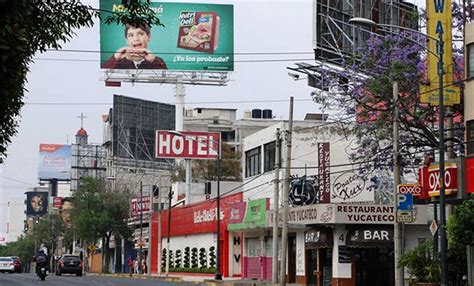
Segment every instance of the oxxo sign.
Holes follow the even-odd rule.
[[[201,159],[217,159],[219,155],[220,141],[220,133],[198,132],[184,132],[158,130],[156,133],[156,147],[155,154],[156,158],[178,158]]]
[[[457,178],[457,167],[456,163],[445,163],[445,174],[444,178],[445,192],[446,195],[450,195],[457,192],[458,185]],[[439,196],[440,190],[440,172],[438,164],[432,164],[428,170],[428,182],[429,192],[428,192],[430,196]]]
[[[399,184],[398,187],[398,193],[403,194],[411,194],[414,196],[420,196],[422,193],[422,186],[421,186],[417,184]]]

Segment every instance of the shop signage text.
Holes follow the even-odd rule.
[[[445,187],[446,195],[449,195],[456,192],[458,187],[457,176],[457,167],[456,163],[451,163],[447,162],[445,165],[445,170],[444,183]],[[428,176],[429,196],[439,196],[440,188],[440,172],[438,164],[432,164],[428,170]]]
[[[218,157],[220,145],[220,133],[200,132],[180,132],[175,134],[165,130],[158,130],[156,133],[156,149],[155,153],[157,158],[178,158],[201,159],[217,159]]]
[[[202,210],[203,211],[200,210],[194,211],[194,223],[199,223],[215,221],[217,217],[217,208],[212,208],[214,209]],[[224,219],[224,212],[223,210],[219,211],[221,212],[220,218],[221,220]]]
[[[411,194],[414,196],[420,196],[422,193],[422,186],[421,186],[417,184],[399,184],[398,187],[398,193],[403,194]]]
[[[364,191],[365,185],[365,181],[353,172],[347,172],[349,173],[344,173],[335,179],[333,186],[333,197],[339,198],[344,201],[352,199],[356,197]]]
[[[148,197],[142,197],[140,198],[135,198],[131,199],[130,208],[131,213],[131,217],[134,217],[140,215],[140,213],[146,213],[150,211],[150,198]]]

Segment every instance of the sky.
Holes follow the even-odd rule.
[[[137,98],[175,104],[174,89],[173,85],[123,83],[121,87],[105,87],[99,64],[99,52],[84,52],[76,53],[61,51],[49,51],[35,56],[35,61],[30,67],[24,100],[26,104],[22,109],[17,135],[12,138],[12,142],[8,148],[8,157],[0,168],[0,236],[6,232],[7,201],[13,198],[23,197],[25,190],[38,185],[37,171],[40,143],[58,144],[74,143],[76,131],[81,127],[80,113],[85,113],[84,126],[89,135],[89,142],[102,143],[103,129],[102,114],[107,114],[112,105],[113,93]],[[294,66],[294,62],[312,59],[312,0],[262,1],[239,1],[198,1],[208,3],[234,4],[234,49],[236,62],[228,84],[222,87],[186,86],[185,108],[209,107],[238,108],[237,117],[242,118],[244,110],[249,110],[253,108],[272,109],[275,117],[286,119],[288,115],[289,96],[295,97],[294,120],[302,120],[307,112],[319,112],[316,104],[311,101],[310,93],[312,89],[308,87],[305,80],[294,81],[288,74],[287,66]],[[97,22],[93,27],[78,30],[76,36],[68,43],[62,46],[66,50],[77,50],[96,51],[100,50],[99,37],[99,26]],[[284,53],[280,55],[237,55],[240,53]],[[89,0],[82,3],[98,7],[98,0]],[[190,0],[173,2],[194,2]]]

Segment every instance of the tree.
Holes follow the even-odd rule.
[[[104,181],[89,177],[86,177],[80,180],[78,190],[72,195],[72,201],[74,206],[71,217],[74,224],[76,233],[86,244],[94,244],[101,238],[104,248],[102,253],[105,263],[103,266],[105,272],[108,267],[108,259],[107,259],[110,240],[111,236],[114,235],[126,238],[130,237],[131,233],[127,226],[125,221],[129,216],[129,208],[130,194],[127,190],[121,191],[106,191]]]
[[[21,107],[24,105],[23,99],[25,90],[26,77],[31,63],[35,54],[42,53],[50,49],[60,49],[62,44],[70,41],[79,27],[92,27],[94,17],[99,13],[90,6],[84,5],[78,0],[58,1],[9,0],[0,2],[0,77],[2,81],[0,88],[0,102],[2,107],[0,111],[0,157],[0,164],[6,155],[6,151],[12,137],[16,134]],[[113,22],[140,26],[147,25],[162,25],[156,14],[150,6],[148,1],[124,0],[122,12],[112,13],[105,19],[108,24]]]
[[[5,246],[0,246],[0,256],[18,256],[22,262],[25,267],[28,264],[33,261],[33,258],[35,254],[35,239],[31,236],[27,236],[21,235],[16,241],[7,243]]]
[[[240,160],[241,156],[240,152],[234,152],[228,144],[222,143],[221,150],[221,160],[220,164],[221,172],[221,180],[226,181],[242,181],[242,172]],[[204,181],[213,181],[217,180],[217,160],[192,160],[192,167],[193,179]],[[172,171],[172,181],[185,181],[185,168],[184,164],[176,165],[173,173]]]
[[[450,242],[457,244],[474,246],[474,196],[472,194],[470,199],[464,201],[463,204],[456,206],[453,213],[450,217],[447,226],[448,233]]]
[[[352,162],[360,163],[360,173],[366,173],[375,170],[391,170],[393,160],[393,108],[396,104],[400,111],[399,119],[400,125],[400,154],[399,158],[403,173],[412,172],[413,167],[420,166],[423,159],[424,153],[438,147],[438,138],[436,122],[438,113],[437,108],[419,102],[420,92],[420,87],[423,83],[426,69],[425,49],[419,44],[426,42],[426,38],[414,33],[393,34],[387,33],[383,35],[372,35],[364,45],[358,49],[352,59],[346,59],[343,71],[335,71],[323,68],[320,84],[325,88],[312,92],[314,101],[320,104],[324,110],[336,110],[338,125],[346,134],[351,134],[355,136],[357,145],[351,153]],[[447,142],[453,143],[460,152],[462,151],[463,133],[460,125],[454,125],[454,138],[447,138]],[[399,101],[394,104],[392,94],[393,81],[399,82]],[[461,73],[462,69],[458,64],[461,57],[459,50],[455,50],[455,72]],[[463,112],[461,104],[453,107],[453,117],[461,117]],[[319,130],[316,125],[315,132]]]

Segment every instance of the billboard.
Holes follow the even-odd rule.
[[[444,105],[449,106],[460,103],[460,91],[459,87],[453,85],[453,69],[452,36],[452,23],[451,0],[444,0],[440,1],[426,1],[427,13],[427,34],[432,37],[438,38],[438,33],[442,31],[443,49],[443,64],[444,78],[443,76]],[[427,103],[435,106],[439,105],[439,92],[438,61],[438,57],[429,52],[427,57],[428,63],[427,84],[421,86],[420,102]],[[434,52],[438,51],[436,41],[429,40],[427,44],[427,49]]]
[[[40,151],[38,171],[38,177],[45,180],[50,179],[67,180],[71,180],[71,145],[51,144],[40,144]]]
[[[121,0],[100,0],[100,7],[101,22],[100,29],[101,59],[101,68],[106,69],[164,69],[182,71],[233,71],[234,56],[233,17],[233,5],[188,3],[151,2],[151,6],[164,26],[143,27],[137,28],[114,23],[106,25],[105,20],[110,15],[110,11],[119,13],[125,10]]]
[[[151,205],[150,201],[150,197],[146,197],[142,196],[137,198],[132,198],[130,202],[130,213],[131,217],[135,217],[140,215],[146,213],[150,212],[150,205]]]
[[[176,131],[172,132],[165,130],[158,130],[156,133],[156,149],[155,153],[157,158],[177,158],[200,159],[217,159],[219,155],[220,141],[220,133],[214,132],[179,132],[180,134]]]
[[[26,204],[27,204],[26,208],[26,212],[27,216],[42,216],[46,214],[48,210],[48,193],[46,192],[28,192],[26,193],[27,197]]]

